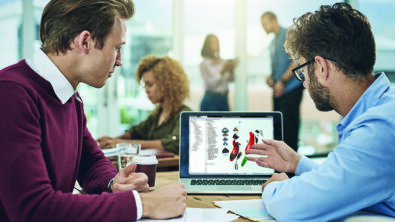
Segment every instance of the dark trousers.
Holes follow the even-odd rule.
[[[301,85],[293,90],[278,98],[273,98],[273,110],[282,112],[283,118],[283,132],[284,142],[289,146],[296,151],[298,150],[298,139],[300,123],[300,106],[303,94],[304,87]]]
[[[224,94],[218,93],[214,93],[206,91],[201,103],[200,108],[201,111],[228,111],[230,110],[228,102],[228,98],[227,94],[229,93],[222,93]]]

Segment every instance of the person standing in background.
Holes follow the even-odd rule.
[[[267,77],[266,82],[273,90],[273,111],[280,111],[283,115],[283,128],[284,142],[288,144],[293,150],[298,151],[298,139],[300,123],[300,106],[304,89],[301,82],[294,77],[291,70],[297,65],[290,59],[283,46],[286,38],[287,29],[279,25],[276,15],[272,12],[268,11],[261,16],[261,23],[263,28],[267,34],[274,33],[275,37],[270,46],[271,68],[271,75]]]
[[[203,57],[203,61],[200,64],[200,71],[205,84],[205,93],[202,101],[200,107],[200,111],[230,111],[228,100],[228,88],[229,82],[234,82],[234,70],[238,63],[236,59],[230,60],[225,60],[220,57],[220,51],[219,40],[217,36],[213,34],[210,34],[206,36],[203,46],[201,50],[201,56]]]

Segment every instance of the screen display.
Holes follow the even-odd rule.
[[[231,116],[227,117],[204,116],[198,115],[196,116],[190,115],[188,120],[189,124],[189,146],[188,150],[189,154],[189,166],[188,173],[191,175],[255,175],[270,174],[274,173],[274,169],[260,167],[255,162],[247,161],[245,151],[252,148],[251,146],[258,143],[262,143],[262,138],[269,139],[274,139],[274,117],[269,115],[264,117],[235,117]],[[250,154],[249,156],[255,156]]]

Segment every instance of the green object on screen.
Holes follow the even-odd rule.
[[[242,167],[246,164],[247,160],[247,156],[245,156],[242,161],[241,165]]]

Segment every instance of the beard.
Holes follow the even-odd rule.
[[[313,65],[310,71],[309,69],[309,73],[311,73],[311,75],[309,75],[309,86],[308,90],[311,97],[316,107],[319,111],[332,111],[334,108],[333,104],[331,104],[331,97],[328,88],[320,84],[317,79],[314,73],[314,67]]]

